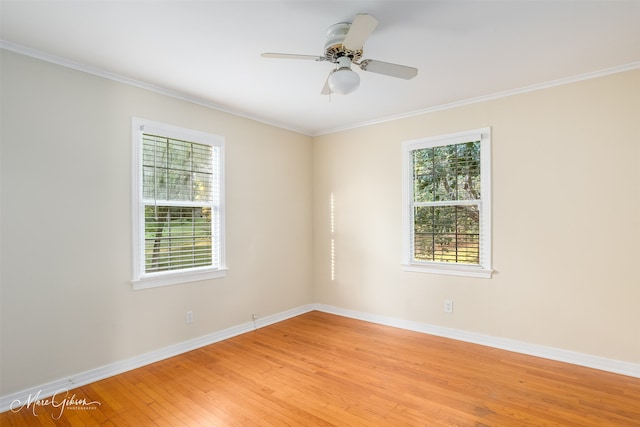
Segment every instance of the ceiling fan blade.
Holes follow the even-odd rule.
[[[376,73],[404,79],[410,79],[416,76],[418,72],[417,68],[379,61],[366,59],[357,64],[364,71]]]
[[[316,61],[323,61],[326,59],[323,57],[311,55],[292,54],[280,53],[263,53],[260,55],[264,58],[287,59],[315,60]]]
[[[378,20],[371,15],[365,14],[357,14],[355,17],[342,43],[345,48],[349,50],[362,50],[364,43],[372,33],[378,24]]]
[[[324,95],[331,95],[332,93],[331,89],[328,84],[330,73],[325,81],[323,88],[321,91],[321,94]]]

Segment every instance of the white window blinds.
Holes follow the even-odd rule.
[[[475,141],[427,148],[416,149],[411,152],[413,169],[413,247],[414,259],[424,261],[453,262],[480,265],[480,217],[481,211],[480,138]]]
[[[159,124],[141,124],[138,129],[137,174],[139,182],[136,192],[139,196],[137,203],[139,211],[136,216],[138,222],[137,233],[137,270],[133,274],[140,280],[166,275],[172,275],[224,269],[223,224],[223,142],[214,136]],[[191,276],[192,280],[198,280],[198,276]]]
[[[145,245],[145,273],[206,266],[217,267],[219,261],[215,256],[216,252],[213,247],[215,240],[214,232],[217,228],[218,220],[217,204],[219,200],[216,182],[218,171],[216,147],[149,134],[143,134],[143,186]]]
[[[481,277],[491,277],[490,133],[489,128],[479,130],[412,141],[403,142],[403,169],[404,173],[403,208],[403,262],[406,271],[419,271],[435,273],[467,275]]]

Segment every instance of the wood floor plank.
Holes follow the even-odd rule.
[[[640,426],[640,379],[380,325],[319,312],[311,312],[300,316],[70,391],[80,399],[101,402],[92,408],[66,408],[58,421],[53,419],[60,411],[50,406],[37,407],[37,418],[30,408],[0,414],[1,426],[367,426],[636,426]]]

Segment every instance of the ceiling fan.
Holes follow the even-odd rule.
[[[327,95],[337,93],[345,95],[354,91],[359,87],[360,76],[351,69],[352,64],[357,65],[361,70],[404,79],[410,79],[416,76],[418,71],[416,68],[375,60],[367,59],[362,60],[363,46],[378,24],[378,20],[370,14],[357,14],[351,23],[339,23],[327,28],[327,40],[324,47],[324,56],[277,53],[263,53],[261,57],[268,58],[312,60],[317,61],[326,61],[336,64],[336,68],[331,71],[320,94]]]

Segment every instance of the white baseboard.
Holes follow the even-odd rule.
[[[443,337],[487,346],[529,355],[591,368],[633,377],[640,378],[640,364],[621,361],[560,349],[532,344],[471,332],[422,323],[362,312],[321,304],[314,304],[316,310],[370,322]]]
[[[559,349],[530,344],[466,331],[351,310],[323,304],[310,304],[245,323],[210,334],[147,353],[128,359],[93,369],[5,396],[0,396],[0,413],[11,409],[13,402],[24,402],[47,398],[61,391],[75,388],[162,360],[266,326],[315,310],[365,321],[487,346],[606,371],[640,378],[640,364],[625,362]]]
[[[270,316],[259,318],[254,322],[248,322],[216,332],[124,360],[116,362],[44,384],[5,396],[0,396],[0,412],[11,410],[13,402],[25,402],[47,398],[63,390],[69,390],[147,365],[162,360],[257,329],[314,310],[313,305],[306,305]]]

